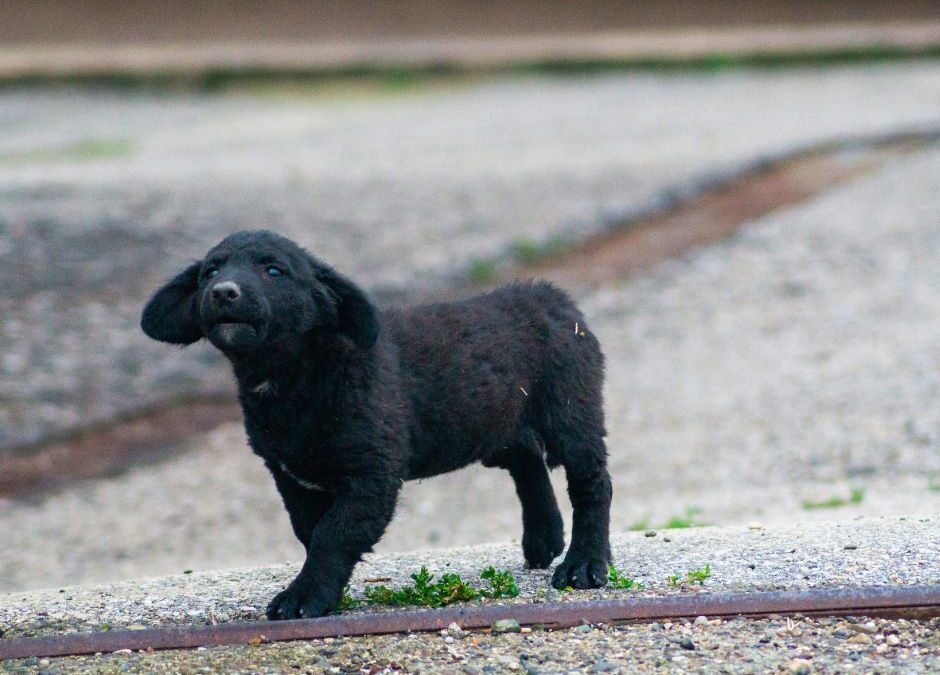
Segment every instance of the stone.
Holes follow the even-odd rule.
[[[693,625],[706,625],[710,622],[709,621],[707,617],[703,615],[700,615],[694,620]]]
[[[594,663],[589,670],[589,672],[608,672],[615,671],[619,670],[619,666],[616,664],[605,660],[601,660]]]
[[[865,623],[854,623],[849,625],[849,629],[855,633],[865,633],[871,635],[877,633],[877,625],[873,622],[869,622]]]
[[[696,646],[694,642],[688,637],[684,637],[679,640],[679,646],[684,649],[689,650],[695,650]]]
[[[793,659],[787,664],[788,672],[797,675],[809,675],[812,671],[810,662],[804,659]]]
[[[498,658],[499,663],[503,666],[510,670],[518,670],[522,668],[522,666],[518,659],[514,657],[506,655],[500,655]]]
[[[645,537],[655,537],[657,536],[657,532],[652,530],[650,530],[645,532]]]
[[[491,629],[494,634],[513,633],[517,633],[521,632],[521,627],[518,621],[514,619],[503,619],[496,622],[492,625]]]
[[[858,644],[871,644],[872,640],[869,634],[863,632],[861,633],[857,633],[848,639],[848,642]]]

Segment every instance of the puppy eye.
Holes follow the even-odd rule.
[[[219,272],[218,268],[214,267],[209,267],[205,272],[205,277],[208,279],[215,277]]]
[[[266,273],[271,277],[278,277],[283,276],[283,270],[278,267],[273,265],[269,265],[266,269]]]

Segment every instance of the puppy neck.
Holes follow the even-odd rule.
[[[311,344],[300,353],[275,348],[256,354],[227,355],[232,365],[241,395],[256,401],[286,396],[299,389],[307,389],[319,382],[334,380],[348,370],[350,353],[337,340],[337,344]]]

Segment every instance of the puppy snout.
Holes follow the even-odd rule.
[[[221,307],[231,306],[241,296],[241,290],[235,282],[231,281],[224,281],[214,285],[211,290],[211,295],[214,302]]]

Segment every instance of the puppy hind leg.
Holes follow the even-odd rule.
[[[544,460],[529,447],[519,447],[511,450],[507,459],[503,465],[509,472],[515,484],[516,491],[522,506],[523,531],[522,546],[527,568],[535,569],[547,569],[551,563],[564,549],[564,528],[562,519]]]
[[[602,587],[607,583],[608,569],[611,559],[609,539],[609,526],[612,491],[611,481],[606,464],[606,450],[602,437],[592,439],[574,439],[563,447],[562,458],[568,483],[568,491],[573,510],[572,538],[567,554],[553,574],[552,584],[556,589]]]

